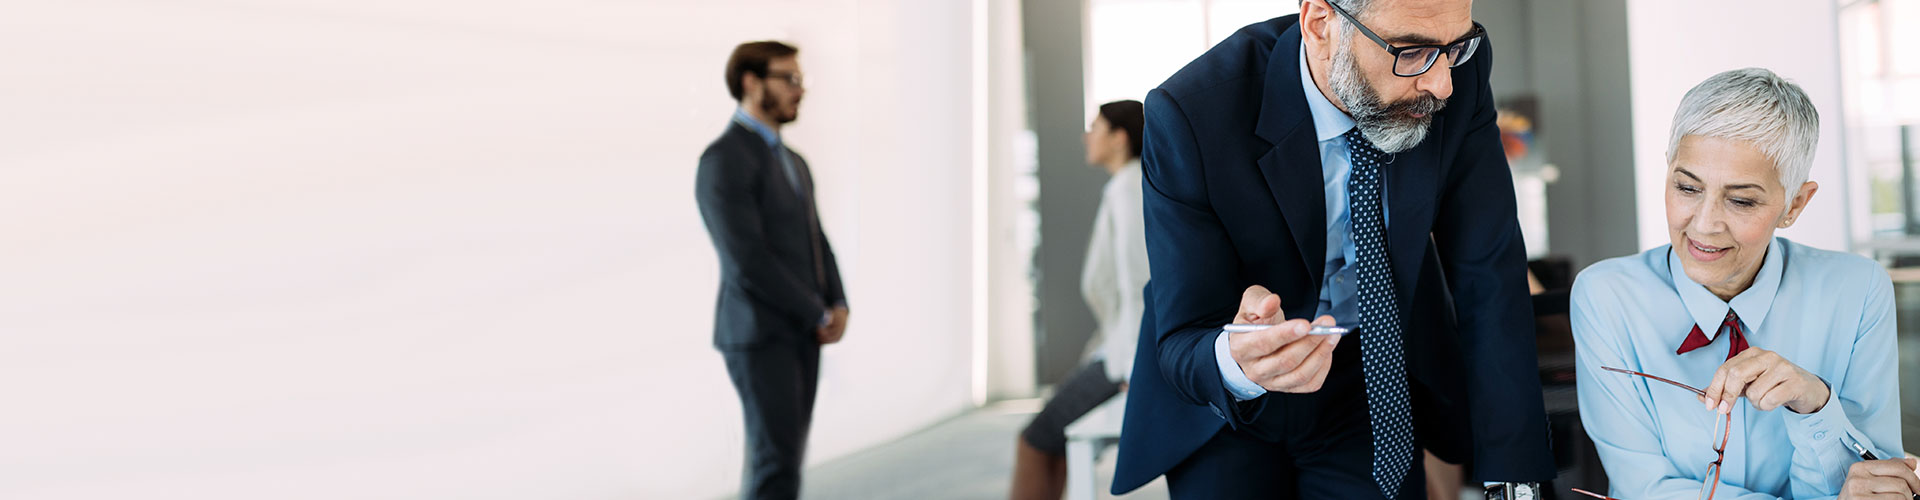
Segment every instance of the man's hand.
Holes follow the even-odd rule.
[[[1722,364],[1699,400],[1709,408],[1716,408],[1721,414],[1731,411],[1733,398],[1745,397],[1756,410],[1767,411],[1783,406],[1797,413],[1808,414],[1821,410],[1830,398],[1830,390],[1820,378],[1800,368],[1774,352],[1756,348],[1749,348]]]
[[[1920,492],[1920,476],[1916,476],[1915,467],[1920,464],[1911,458],[1894,459],[1856,462],[1851,465],[1839,496],[1839,500],[1860,500],[1873,499],[1896,500],[1909,500]]]
[[[844,306],[836,306],[831,309],[829,323],[818,328],[816,333],[818,341],[822,344],[830,344],[837,343],[844,335],[850,314],[848,308]]]
[[[1313,325],[1302,319],[1286,320],[1281,310],[1281,298],[1256,284],[1245,291],[1234,323],[1278,325],[1272,328],[1250,332],[1229,334],[1228,343],[1232,357],[1249,379],[1270,391],[1289,393],[1311,393],[1320,389],[1330,370],[1332,353],[1339,339],[1339,335],[1307,335]],[[1312,324],[1333,325],[1333,317],[1321,316]]]

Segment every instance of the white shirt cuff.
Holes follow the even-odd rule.
[[[1221,331],[1217,337],[1214,346],[1214,352],[1216,356],[1216,363],[1221,374],[1225,386],[1237,401],[1245,401],[1257,398],[1268,391],[1251,380],[1242,370],[1232,358],[1228,340],[1229,332]]]

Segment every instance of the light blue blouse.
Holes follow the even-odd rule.
[[[1772,351],[1828,382],[1831,400],[1814,414],[1800,415],[1784,407],[1761,413],[1743,398],[1734,405],[1731,433],[1716,499],[1833,498],[1840,492],[1848,466],[1861,458],[1845,444],[1851,439],[1881,458],[1902,457],[1894,301],[1890,277],[1877,263],[1861,256],[1812,248],[1775,237],[1752,286],[1727,302],[1688,278],[1669,245],[1597,263],[1580,274],[1571,294],[1571,320],[1577,347],[1577,386],[1581,417],[1609,476],[1611,496],[1635,500],[1696,499],[1710,461],[1718,413],[1705,409],[1692,392],[1643,378],[1601,370],[1605,366],[1635,370],[1704,389],[1727,356],[1729,339],[1718,329],[1730,308],[1738,315],[1750,346]],[[1675,352],[1695,325],[1711,335],[1712,343],[1682,355]]]

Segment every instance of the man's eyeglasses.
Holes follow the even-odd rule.
[[[1403,77],[1415,77],[1426,73],[1443,53],[1449,57],[1452,68],[1468,62],[1487,33],[1477,21],[1470,32],[1456,41],[1446,44],[1420,45],[1396,47],[1387,42],[1331,0],[1327,0],[1327,4],[1337,13],[1350,22],[1364,35],[1379,45],[1395,58],[1394,71],[1395,75]]]
[[[1716,458],[1709,465],[1703,476],[1706,480],[1703,485],[1698,499],[1711,499],[1717,490],[1726,447],[1729,439],[1731,412],[1716,419],[1717,428],[1712,435],[1719,435],[1712,443]],[[1604,370],[1643,377],[1675,386],[1705,397],[1705,391],[1669,379],[1634,371],[1610,367],[1602,367]],[[1607,500],[1619,500],[1594,493],[1573,487],[1573,491],[1596,498]]]
[[[803,76],[799,73],[795,72],[771,72],[766,75],[765,79],[771,81],[782,81],[794,88],[804,88]]]

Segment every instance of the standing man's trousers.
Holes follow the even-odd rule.
[[[807,332],[808,341],[798,344],[777,344],[749,350],[722,351],[730,377],[742,403],[745,424],[746,462],[740,498],[745,499],[794,499],[799,497],[801,472],[818,380],[820,345],[811,339],[812,332]]]

